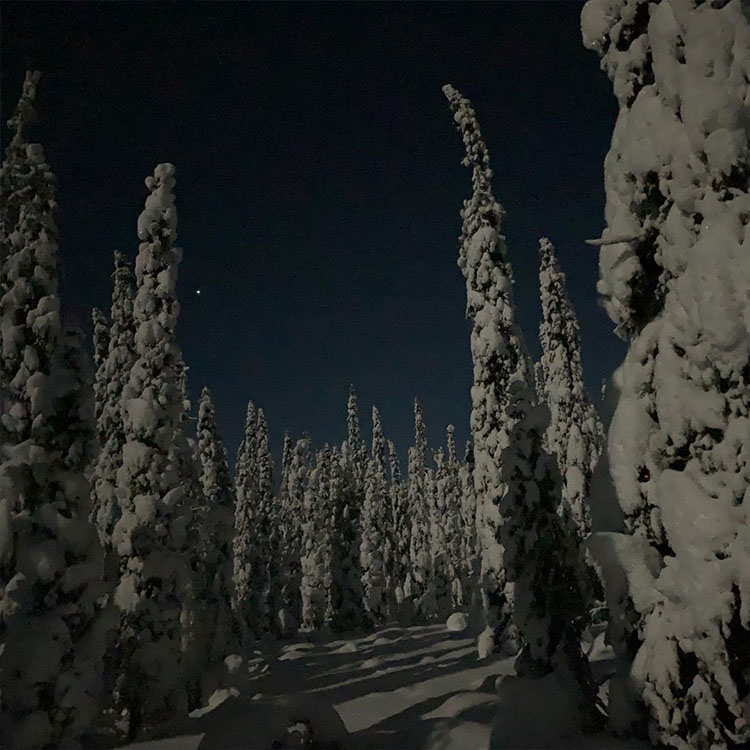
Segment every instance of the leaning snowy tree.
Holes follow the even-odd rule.
[[[1,745],[10,748],[74,746],[97,714],[105,627],[97,603],[102,595],[103,562],[95,528],[88,520],[91,489],[85,475],[95,441],[91,374],[83,357],[80,337],[73,333],[61,336],[57,279],[57,232],[54,221],[54,179],[41,145],[26,143],[23,129],[34,118],[33,106],[39,74],[27,72],[19,104],[8,123],[13,133],[0,170],[0,331],[3,339],[0,366],[0,627]]]
[[[622,664],[610,703],[610,719],[621,731],[638,724],[638,704],[645,707],[651,741],[677,747],[722,747],[750,742],[750,300],[750,140],[748,112],[750,97],[750,11],[742,0],[696,1],[590,0],[582,11],[583,44],[599,53],[619,103],[619,113],[604,168],[607,226],[601,239],[599,292],[618,333],[629,342],[629,351],[615,378],[620,394],[608,436],[607,457],[621,523],[595,529],[592,551],[602,565],[610,599],[610,637]]]
[[[489,158],[471,103],[451,86],[443,87],[466,148],[465,165],[473,167],[473,197],[464,204],[460,264],[466,279],[469,318],[473,321],[471,347],[474,364],[472,424],[475,452],[475,486],[481,502],[496,508],[498,525],[493,530],[501,557],[485,570],[485,575],[497,565],[503,576],[488,593],[489,611],[488,628],[497,628],[510,608],[502,596],[506,580],[513,584],[513,618],[523,646],[515,665],[518,676],[540,677],[555,671],[573,678],[570,689],[576,689],[582,729],[595,729],[598,715],[590,672],[580,644],[585,609],[574,529],[558,516],[562,483],[555,458],[543,448],[543,435],[549,423],[549,409],[537,401],[532,363],[515,316],[511,271],[504,238],[500,233],[503,211],[492,194]],[[496,646],[505,633],[497,629],[489,634]]]
[[[120,556],[120,582],[113,597],[122,615],[118,646],[119,666],[114,700],[125,709],[130,738],[142,728],[182,716],[186,711],[186,693],[182,679],[181,616],[185,592],[190,586],[190,571],[185,559],[186,546],[185,483],[181,472],[193,457],[176,455],[176,447],[187,447],[182,430],[183,394],[180,382],[182,359],[174,332],[180,307],[176,297],[177,268],[182,252],[174,246],[177,222],[173,191],[175,181],[173,164],[159,164],[145,182],[150,191],[138,220],[139,252],[136,262],[137,293],[134,304],[136,359],[121,397],[124,428],[123,463],[118,472],[118,493],[121,503],[121,515],[115,525],[111,538]]]
[[[224,446],[215,421],[215,412],[209,388],[203,387],[199,403],[197,432],[201,471],[200,480],[206,505],[200,510],[199,519],[209,543],[205,549],[201,569],[203,576],[202,586],[194,592],[200,598],[204,613],[207,639],[204,665],[215,666],[236,649],[237,644],[232,642],[233,560],[232,555],[234,531],[234,518],[235,496]]]

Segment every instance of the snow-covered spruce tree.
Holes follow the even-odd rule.
[[[466,276],[469,314],[474,324],[471,341],[475,372],[472,419],[475,453],[475,486],[485,505],[489,500],[497,510],[499,522],[494,533],[502,551],[501,571],[514,588],[513,618],[523,646],[515,667],[519,676],[540,677],[555,671],[568,676],[577,691],[581,729],[594,729],[598,715],[591,675],[580,645],[585,606],[573,527],[558,516],[562,481],[554,457],[543,449],[543,435],[549,423],[549,408],[537,403],[532,364],[515,318],[511,267],[507,258],[504,237],[499,233],[503,211],[492,195],[488,154],[471,103],[450,85],[444,89],[468,153],[464,163],[473,167],[473,198],[464,205],[461,256],[461,266]],[[502,615],[507,603],[487,597]]]
[[[448,563],[449,579],[451,587],[451,608],[455,611],[468,605],[471,584],[466,572],[464,553],[464,533],[462,517],[462,491],[460,475],[460,466],[457,459],[455,445],[455,427],[449,424],[446,430],[446,452],[444,468],[438,479],[438,496],[443,498],[444,514],[441,520],[444,528],[446,541],[445,550]]]
[[[328,566],[325,577],[326,607],[324,622],[326,626],[335,629],[342,625],[342,608],[344,611],[345,579],[345,562],[350,552],[348,542],[348,514],[345,503],[345,478],[340,448],[335,445],[331,448],[330,465],[329,494],[327,501],[327,512],[330,520],[329,533],[330,554],[328,556]]]
[[[99,448],[104,445],[107,435],[100,432],[101,422],[101,416],[106,398],[106,392],[105,365],[109,348],[110,328],[106,317],[100,309],[95,307],[92,311],[93,337],[94,391],[95,417],[97,428]]]
[[[244,435],[238,450],[235,468],[235,485],[236,499],[234,515],[233,562],[233,599],[232,603],[237,631],[241,642],[247,647],[251,633],[261,632],[262,628],[259,618],[260,604],[257,594],[253,589],[253,574],[256,564],[255,560],[257,539],[256,520],[259,487],[258,474],[257,413],[251,400],[247,406]]]
[[[564,274],[561,270],[552,244],[546,237],[540,240],[540,293],[542,313],[539,335],[542,351],[541,362],[541,377],[537,376],[537,390],[540,400],[545,401],[551,411],[550,425],[546,434],[546,446],[556,457],[563,481],[562,496],[564,512],[570,512],[581,540],[587,538],[591,531],[588,497],[592,473],[602,448],[603,432],[601,422],[590,400],[584,383],[578,322],[567,295]]]
[[[331,452],[327,445],[323,450],[317,452],[314,470],[311,471],[304,498],[304,517],[302,527],[301,587],[302,611],[301,629],[305,631],[318,630],[324,625],[329,598],[327,594],[328,577],[331,573],[330,517],[329,512],[331,464]]]
[[[452,568],[450,554],[448,547],[448,534],[447,525],[448,521],[447,494],[449,490],[449,472],[445,452],[442,447],[433,453],[436,469],[428,469],[427,491],[430,523],[429,546],[430,551],[432,588],[435,599],[435,613],[439,621],[443,621],[453,612],[453,586],[456,579],[455,572]]]
[[[746,3],[736,0],[663,2],[593,0],[585,5],[581,17],[584,44],[600,54],[620,106],[609,152],[605,160],[606,218],[598,288],[618,333],[629,341],[629,352],[616,377],[621,392],[608,435],[607,460],[623,523],[592,539],[594,556],[602,560],[610,601],[610,636],[624,666],[609,704],[615,727],[626,730],[638,714],[625,714],[624,689],[628,685],[646,708],[651,741],[677,747],[719,747],[750,742],[750,492],[750,327],[748,242],[750,237],[750,138],[748,126],[750,19]]]
[[[430,513],[431,499],[429,495],[428,477],[425,456],[427,444],[425,427],[419,402],[415,398],[414,405],[415,444],[409,449],[407,499],[411,532],[409,538],[409,569],[405,585],[405,596],[413,602],[415,616],[422,623],[436,614],[435,592],[432,588],[432,568],[430,550],[431,517]]]
[[[466,582],[464,589],[465,603],[470,606],[472,613],[481,607],[480,576],[481,561],[476,529],[477,511],[476,493],[474,485],[473,474],[474,469],[473,446],[471,441],[467,441],[465,445],[464,459],[458,469],[458,480],[460,495],[461,542],[461,554],[463,575]]]
[[[282,525],[281,510],[278,499],[273,495],[273,459],[269,446],[268,427],[262,407],[258,412],[257,442],[258,488],[258,521],[256,526],[259,539],[255,580],[255,587],[260,596],[261,617],[266,624],[264,629],[271,630],[275,627],[274,618],[281,605],[280,558]]]
[[[92,517],[95,521],[105,551],[107,580],[114,581],[118,575],[117,555],[112,553],[111,536],[114,525],[119,516],[120,508],[116,492],[117,482],[117,471],[122,464],[122,449],[125,439],[121,404],[123,390],[129,378],[131,368],[136,359],[135,344],[135,324],[133,314],[133,306],[135,291],[132,269],[122,254],[116,251],[114,255],[113,289],[110,315],[112,322],[108,338],[108,348],[106,357],[97,370],[97,378],[103,390],[101,410],[98,415],[97,429],[100,437],[100,448],[93,471],[93,501]]]
[[[389,500],[385,466],[385,440],[378,410],[373,405],[372,414],[372,444],[371,455],[367,465],[365,481],[365,497],[361,515],[361,532],[360,563],[362,574],[363,603],[373,623],[380,624],[386,620],[386,571],[385,567],[386,547],[388,543],[388,508]]]
[[[360,513],[364,500],[364,488],[367,457],[366,447],[360,436],[360,432],[356,392],[351,385],[347,405],[347,439],[343,445],[341,459],[344,476],[343,505],[340,527],[342,532],[341,542],[346,552],[341,562],[343,592],[336,625],[337,629],[350,630],[369,624],[364,608],[361,578],[360,553],[361,539],[361,522]]]
[[[200,588],[194,592],[200,598],[207,617],[206,628],[208,650],[205,655],[207,667],[216,665],[236,649],[237,644],[233,642],[232,613],[233,589],[232,583],[233,567],[232,551],[233,547],[235,494],[229,470],[225,449],[215,421],[215,412],[209,389],[204,386],[199,403],[197,430],[199,455],[202,469],[200,478],[205,504],[199,517],[210,543],[206,548],[202,568],[204,579]]]
[[[394,442],[388,441],[390,482],[389,488],[391,515],[391,533],[393,552],[389,576],[395,601],[393,611],[394,615],[398,614],[404,602],[404,588],[410,568],[409,553],[409,537],[411,528],[407,500],[407,486],[402,480],[400,464]]]
[[[279,556],[281,576],[281,603],[280,616],[282,620],[279,624],[281,631],[289,635],[294,633],[301,620],[301,610],[302,606],[300,589],[301,581],[302,530],[305,496],[311,466],[310,441],[309,437],[303,437],[295,442],[289,466],[286,484],[286,495],[282,500],[282,525]]]
[[[182,680],[181,619],[185,589],[191,584],[189,567],[185,561],[187,520],[183,508],[185,490],[180,469],[193,458],[175,456],[175,448],[187,446],[182,430],[183,398],[179,380],[182,358],[174,335],[180,305],[176,298],[177,267],[182,253],[174,246],[177,218],[174,203],[174,166],[160,163],[145,183],[151,192],[138,219],[139,252],[136,262],[137,293],[134,304],[136,359],[121,398],[124,427],[123,463],[117,474],[121,512],[111,538],[120,556],[120,582],[113,597],[122,614],[118,648],[120,660],[115,699],[127,710],[128,733],[132,738],[141,728],[182,716],[186,710],[185,687]]]
[[[105,624],[96,604],[104,592],[102,557],[94,526],[89,522],[90,490],[84,472],[91,458],[94,436],[92,383],[82,356],[80,337],[74,334],[60,335],[59,300],[57,296],[57,232],[52,214],[55,208],[54,178],[39,144],[27,144],[23,128],[31,121],[39,73],[26,73],[21,100],[8,124],[13,133],[0,170],[0,329],[3,338],[0,365],[0,537],[0,744],[9,748],[63,746],[76,743],[97,714]]]

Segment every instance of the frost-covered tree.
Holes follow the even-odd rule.
[[[465,603],[471,606],[472,610],[481,605],[480,578],[480,569],[481,563],[478,545],[476,525],[477,513],[477,504],[473,478],[474,462],[472,441],[467,441],[465,447],[464,458],[458,469],[458,482],[460,495],[461,543],[461,552],[463,575],[466,585],[463,592]]]
[[[101,423],[101,416],[106,398],[105,363],[108,355],[110,332],[110,328],[106,317],[100,308],[92,308],[93,340],[94,388],[95,418],[98,435],[98,446],[103,446],[108,436],[100,431]]]
[[[365,497],[361,515],[361,535],[360,560],[364,606],[374,623],[383,623],[386,618],[386,547],[390,541],[388,532],[389,498],[385,467],[385,440],[378,410],[373,405],[372,414],[372,444],[371,455],[367,465],[365,481]]]
[[[215,421],[215,411],[209,389],[204,386],[199,403],[197,431],[199,453],[202,471],[200,477],[205,505],[201,510],[200,519],[206,537],[211,543],[206,546],[202,568],[203,578],[202,585],[195,593],[200,599],[206,615],[207,641],[208,651],[206,655],[208,665],[216,664],[233,651],[236,644],[232,642],[233,560],[234,515],[235,497],[233,484],[230,476],[226,452]]]
[[[327,503],[327,510],[330,520],[329,541],[330,547],[325,578],[326,606],[324,621],[327,626],[333,629],[340,629],[347,624],[347,606],[345,602],[347,569],[345,564],[350,553],[348,513],[346,506],[344,467],[339,447],[335,445],[331,448],[330,465],[329,493]]]
[[[750,155],[748,120],[750,23],[746,2],[593,0],[585,5],[581,16],[584,44],[602,55],[602,66],[612,80],[620,110],[604,167],[607,227],[603,233],[598,289],[618,333],[629,341],[629,352],[615,379],[620,392],[608,435],[607,461],[621,522],[599,527],[591,548],[603,567],[610,608],[610,637],[622,664],[610,702],[610,718],[619,730],[639,722],[627,692],[646,708],[651,741],[677,747],[719,747],[750,742],[750,577],[750,492],[750,343],[748,238]]]
[[[301,619],[301,610],[302,606],[300,590],[301,583],[302,529],[304,516],[305,496],[311,468],[310,439],[305,437],[296,441],[292,453],[287,474],[286,494],[281,500],[281,509],[283,523],[280,542],[280,560],[282,581],[281,592],[281,608],[288,624],[287,630],[295,630]]]
[[[445,553],[451,593],[451,609],[456,610],[464,607],[468,604],[472,582],[467,573],[466,561],[464,555],[464,540],[466,531],[463,526],[462,502],[463,496],[460,473],[460,465],[457,459],[455,445],[455,427],[449,424],[446,431],[446,452],[442,469],[437,471],[437,497],[443,509],[441,521],[444,529],[445,541]],[[469,521],[474,521],[470,516]]]
[[[122,254],[117,251],[114,255],[113,289],[110,315],[112,323],[109,333],[106,358],[100,363],[96,377],[100,384],[101,409],[97,416],[97,428],[100,438],[100,448],[93,470],[93,501],[92,517],[95,521],[105,550],[107,578],[114,581],[118,574],[117,561],[111,543],[111,536],[114,525],[119,516],[120,507],[116,492],[117,482],[117,471],[122,464],[122,450],[125,439],[123,419],[121,407],[122,393],[130,374],[130,370],[136,358],[135,345],[135,324],[133,314],[133,306],[135,290],[132,269]]]
[[[591,531],[588,498],[592,474],[602,448],[603,430],[598,416],[590,400],[584,383],[578,322],[567,295],[564,274],[561,270],[552,244],[546,237],[540,240],[540,293],[542,313],[539,335],[542,350],[541,373],[537,375],[537,390],[539,398],[545,401],[551,412],[550,425],[546,433],[546,446],[556,457],[563,481],[562,497],[564,512],[570,512],[580,538],[585,539]]]
[[[431,587],[434,592],[435,602],[435,612],[439,620],[443,621],[453,612],[453,588],[456,578],[452,563],[448,540],[448,508],[450,488],[449,469],[444,449],[440,448],[433,454],[436,468],[428,470],[428,501],[430,525],[429,544],[431,567]]]
[[[407,497],[409,513],[410,534],[409,539],[409,567],[405,587],[405,596],[412,600],[417,618],[424,621],[436,613],[435,593],[432,587],[432,563],[430,554],[431,508],[430,486],[425,457],[427,446],[426,431],[419,402],[415,398],[414,405],[414,425],[415,435],[414,444],[409,450]]]
[[[367,623],[363,600],[360,559],[361,533],[361,510],[364,500],[364,488],[367,459],[366,446],[361,438],[356,393],[351,385],[347,405],[347,439],[342,447],[341,459],[344,479],[342,514],[340,524],[342,534],[340,542],[345,549],[345,553],[341,561],[343,590],[337,625],[339,629],[351,629]]]
[[[331,507],[330,503],[331,453],[327,446],[316,454],[315,468],[311,471],[304,498],[304,515],[301,546],[302,551],[301,568],[302,630],[308,631],[319,629],[324,625],[330,600],[329,591],[331,583]]]
[[[122,614],[118,646],[120,660],[115,699],[127,709],[128,733],[132,738],[140,728],[183,715],[187,707],[181,653],[183,599],[192,582],[185,556],[187,542],[182,467],[193,458],[176,455],[177,448],[188,450],[182,429],[184,402],[179,380],[182,360],[175,334],[179,305],[176,296],[177,267],[182,253],[174,245],[177,222],[173,190],[175,179],[172,164],[159,164],[145,182],[150,192],[138,221],[139,253],[136,262],[137,292],[134,303],[136,359],[121,398],[124,428],[123,463],[117,474],[121,512],[111,538],[120,556],[120,582],[113,597]]]
[[[31,121],[39,74],[28,72],[20,101],[8,124],[13,133],[0,170],[0,328],[2,339],[0,366],[0,676],[2,682],[0,744],[9,748],[74,746],[97,714],[105,627],[98,603],[104,592],[102,556],[94,526],[89,522],[90,488],[85,475],[95,441],[92,375],[83,355],[80,335],[71,331],[61,335],[57,286],[57,232],[54,221],[54,179],[41,145],[26,143],[23,129]]]
[[[523,647],[515,666],[519,676],[541,677],[557,669],[575,679],[582,728],[593,729],[597,715],[591,677],[580,643],[585,604],[581,585],[575,534],[559,515],[561,480],[555,458],[543,448],[543,435],[549,423],[549,409],[537,402],[532,363],[515,316],[511,269],[501,228],[502,210],[492,194],[489,158],[471,103],[450,85],[443,88],[468,153],[463,164],[473,167],[473,196],[464,206],[460,265],[466,277],[469,318],[474,322],[471,341],[474,369],[472,424],[475,453],[475,486],[483,503],[491,502],[498,512],[495,539],[503,553],[498,566],[504,579],[513,584],[513,619]],[[488,593],[488,628],[497,627],[509,606],[497,595],[505,589],[502,577]],[[497,629],[489,634],[496,644],[505,634]]]
[[[234,513],[233,564],[233,608],[238,631],[242,640],[246,644],[251,633],[260,631],[260,603],[253,588],[257,533],[255,521],[257,512],[259,488],[258,470],[257,415],[254,403],[250,401],[247,408],[243,439],[238,450],[235,468],[235,483],[236,500]]]
[[[402,479],[400,464],[394,442],[388,441],[390,484],[389,488],[391,515],[391,535],[393,551],[389,576],[391,582],[390,586],[395,600],[393,607],[393,614],[397,614],[404,601],[404,588],[410,568],[409,555],[409,538],[411,527],[408,507],[407,488]]]

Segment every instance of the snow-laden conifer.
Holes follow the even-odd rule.
[[[622,523],[599,527],[591,548],[603,567],[610,608],[610,638],[622,663],[610,702],[610,717],[617,728],[626,730],[638,717],[622,699],[628,687],[646,709],[651,741],[677,747],[721,747],[750,741],[749,651],[750,633],[750,492],[750,367],[749,265],[748,261],[750,146],[747,120],[750,19],[744,2],[591,1],[585,5],[581,16],[584,44],[602,55],[602,65],[612,80],[620,108],[605,166],[606,222],[599,260],[599,290],[618,333],[629,340],[629,351],[615,378],[620,392],[608,435],[607,462]]]
[[[341,543],[345,549],[345,555],[341,561],[343,590],[338,625],[342,629],[352,629],[366,623],[362,589],[360,557],[361,535],[361,510],[364,500],[364,487],[367,458],[366,447],[361,437],[356,393],[353,384],[350,389],[347,405],[347,439],[343,445],[341,458],[344,477],[344,493],[341,523],[342,536]]]
[[[296,441],[293,448],[286,481],[286,495],[281,500],[282,523],[279,556],[281,572],[281,610],[287,624],[286,630],[295,631],[301,620],[301,610],[302,606],[300,590],[301,583],[302,529],[304,516],[305,496],[311,467],[310,440],[307,436]]]
[[[485,505],[490,501],[498,513],[495,533],[502,555],[497,562],[501,577],[494,592],[488,591],[488,628],[494,628],[494,646],[505,634],[497,628],[509,606],[496,596],[505,589],[503,578],[514,585],[513,619],[524,647],[515,665],[519,676],[541,677],[557,669],[572,676],[576,686],[582,728],[592,729],[597,715],[591,678],[580,644],[584,606],[574,531],[556,514],[560,503],[561,480],[555,458],[543,449],[543,435],[549,423],[549,409],[537,403],[532,364],[515,318],[511,267],[507,258],[504,237],[499,233],[503,211],[492,195],[489,156],[470,102],[450,85],[444,89],[468,153],[463,164],[473,167],[473,196],[464,206],[460,265],[467,279],[468,313],[474,324],[471,341],[475,376],[472,417],[475,454],[475,486]]]
[[[97,604],[104,591],[102,556],[94,526],[89,522],[90,488],[84,473],[90,461],[95,440],[91,371],[83,356],[80,334],[69,332],[61,335],[57,289],[57,232],[54,221],[54,179],[41,145],[26,143],[23,129],[31,121],[39,74],[27,72],[21,99],[8,124],[13,133],[0,170],[0,327],[2,339],[0,366],[0,672],[2,676],[0,744],[11,749],[75,745],[97,714],[105,624]]]
[[[431,564],[430,575],[430,587],[434,591],[435,603],[435,613],[439,621],[444,621],[453,612],[453,587],[456,580],[455,570],[453,570],[448,541],[448,516],[449,471],[444,449],[440,447],[433,455],[436,468],[428,470],[427,479],[427,488],[430,526],[429,539],[429,547]]]
[[[215,411],[209,389],[204,386],[199,403],[197,430],[198,447],[202,471],[200,477],[205,505],[201,510],[199,517],[206,537],[210,542],[206,547],[203,562],[201,587],[195,592],[200,598],[206,614],[206,630],[208,651],[205,655],[207,665],[215,665],[234,650],[236,644],[232,642],[233,558],[234,517],[235,497],[225,449],[215,421]]]
[[[331,570],[331,522],[330,509],[331,452],[327,446],[316,454],[315,466],[311,472],[304,496],[301,548],[301,597],[302,601],[301,618],[301,630],[308,631],[320,629],[324,625],[330,600],[329,594]]]
[[[394,443],[389,441],[390,503],[392,518],[392,543],[393,547],[392,568],[390,575],[395,599],[395,609],[394,614],[400,610],[404,602],[405,594],[405,586],[410,569],[409,548],[409,540],[411,529],[411,521],[408,506],[407,485],[402,479],[400,464]]]
[[[563,480],[562,499],[565,513],[570,511],[581,541],[590,534],[589,490],[592,474],[602,447],[603,431],[599,418],[590,400],[584,383],[578,322],[566,292],[565,275],[561,270],[552,244],[546,237],[540,240],[540,293],[542,312],[539,336],[542,348],[541,373],[537,373],[537,394],[550,408],[550,425],[545,435],[547,448],[555,455]]]
[[[481,606],[480,577],[481,562],[477,536],[477,509],[476,494],[473,477],[474,463],[472,442],[468,440],[465,445],[464,457],[458,469],[458,481],[460,496],[461,542],[461,550],[462,566],[464,579],[467,583],[464,592],[465,603],[474,611]]]
[[[412,600],[416,617],[423,622],[436,614],[435,592],[432,588],[432,563],[430,553],[431,509],[431,501],[426,462],[426,455],[427,446],[426,431],[419,402],[415,398],[414,405],[414,427],[415,433],[414,444],[409,450],[407,496],[410,529],[409,542],[409,560],[410,566],[405,585],[405,596]]]
[[[184,514],[185,490],[182,473],[183,465],[193,459],[175,454],[177,449],[188,450],[182,427],[184,403],[179,380],[182,358],[174,335],[179,306],[176,296],[177,267],[182,253],[174,245],[177,222],[173,191],[175,180],[172,164],[159,164],[145,182],[150,191],[138,220],[139,252],[136,262],[137,293],[134,304],[136,359],[121,397],[124,427],[123,463],[117,475],[122,511],[111,538],[120,556],[120,582],[113,597],[122,617],[118,648],[120,663],[116,697],[128,711],[129,735],[134,735],[140,728],[182,715],[186,708],[185,686],[182,681],[181,618],[186,588],[190,586],[190,571],[185,559],[187,519]]]
[[[131,368],[136,358],[135,345],[135,324],[133,314],[135,287],[131,266],[120,252],[114,252],[113,288],[110,315],[112,323],[109,333],[107,354],[97,371],[97,378],[103,391],[101,395],[101,410],[98,414],[97,430],[102,440],[93,471],[93,506],[92,517],[96,523],[108,562],[107,567],[107,578],[113,581],[117,576],[116,562],[112,554],[111,535],[120,511],[116,490],[117,484],[117,472],[122,463],[122,449],[125,439],[123,419],[121,406],[123,389],[129,378]]]
[[[448,425],[446,432],[446,452],[443,470],[439,472],[437,494],[444,509],[441,521],[445,531],[445,548],[451,592],[452,610],[464,608],[468,604],[472,582],[467,574],[467,567],[464,555],[464,540],[466,532],[463,526],[462,509],[463,493],[460,474],[460,465],[457,459],[454,434],[455,430],[454,425]]]
[[[360,558],[364,606],[374,623],[383,623],[387,617],[386,598],[386,570],[385,566],[386,548],[390,541],[388,534],[389,496],[385,468],[385,440],[378,410],[373,405],[372,414],[372,444],[371,455],[367,465],[365,481],[365,497],[361,515],[361,535]]]
[[[235,470],[235,485],[236,499],[234,515],[234,534],[232,551],[233,559],[233,608],[238,631],[243,642],[247,643],[251,633],[260,632],[260,603],[257,593],[253,589],[253,573],[255,566],[257,531],[255,520],[259,494],[257,428],[257,412],[251,400],[247,407],[244,434],[237,455]]]
[[[106,399],[106,392],[105,365],[109,348],[110,328],[105,314],[95,306],[92,310],[93,336],[94,391],[95,417],[98,436],[98,446],[103,446],[107,436],[99,430],[102,422],[101,415]]]

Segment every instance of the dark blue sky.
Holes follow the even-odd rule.
[[[285,427],[297,436],[308,430],[316,444],[343,439],[348,384],[356,384],[365,434],[369,436],[371,404],[379,405],[386,432],[404,457],[412,435],[412,399],[421,399],[432,447],[443,441],[445,424],[455,423],[460,444],[468,437],[472,375],[463,278],[456,264],[461,204],[470,192],[470,171],[460,166],[463,147],[440,87],[449,81],[473,101],[491,155],[497,197],[507,211],[505,230],[515,271],[518,314],[533,355],[538,357],[537,239],[547,234],[557,247],[581,325],[587,383],[597,400],[600,380],[618,363],[623,351],[596,299],[597,253],[582,240],[599,236],[603,225],[602,165],[616,115],[616,103],[595,55],[581,48],[578,3],[210,3],[2,3],[2,119],[11,113],[27,66],[42,70],[36,131],[57,176],[63,307],[88,328],[91,306],[109,307],[112,250],[137,254],[136,221],[147,192],[142,181],[159,161],[177,165],[178,243],[182,248],[179,337],[189,368],[193,404],[204,383],[212,389],[224,438],[232,458],[239,442],[247,398],[266,409],[275,454]]]

